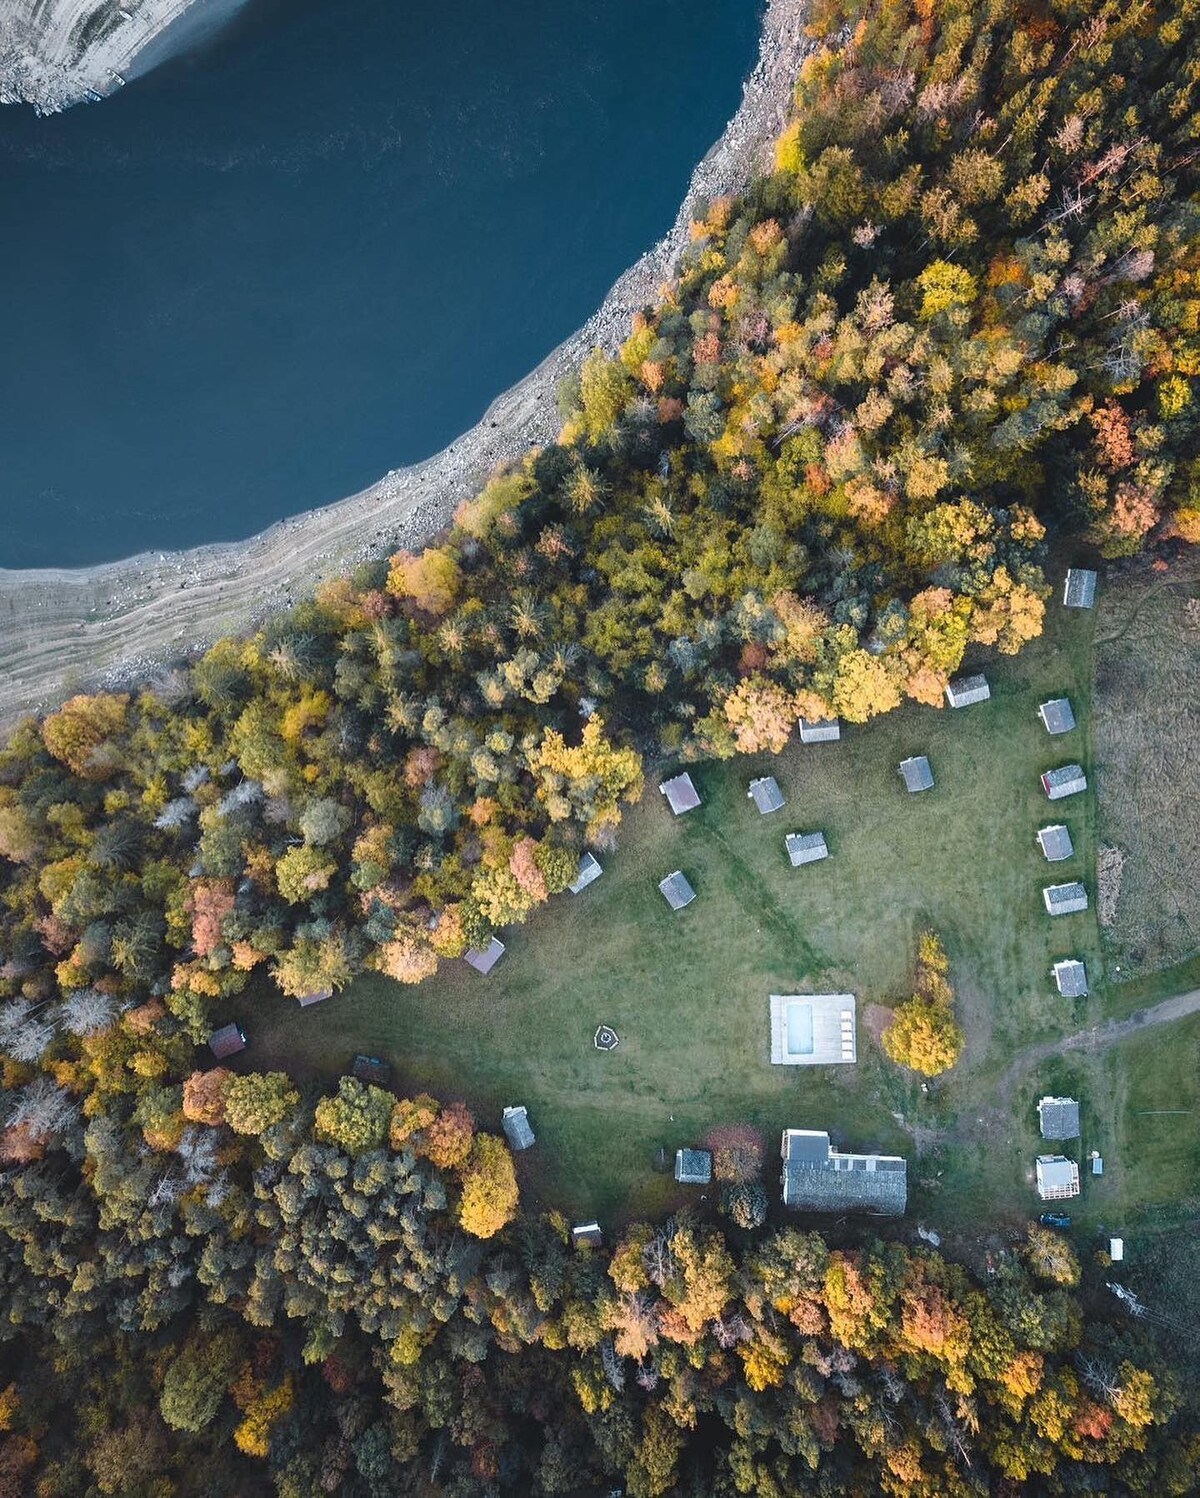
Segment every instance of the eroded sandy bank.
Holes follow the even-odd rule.
[[[245,542],[208,546],[182,552],[145,554],[117,563],[79,570],[0,570],[0,724],[8,724],[24,712],[50,707],[72,690],[126,685],[228,633],[242,631],[363,558],[415,543],[444,526],[458,500],[472,492],[492,468],[553,437],[558,427],[554,390],[559,379],[596,346],[614,350],[626,335],[632,313],[653,300],[686,242],[689,207],[695,198],[736,191],[765,159],[788,114],[794,80],[806,49],[803,0],[768,0],[758,62],[746,82],[741,105],[721,137],[697,168],[671,231],[618,280],[595,315],[522,381],[492,403],[479,424],[430,460],[393,472],[354,497],[279,523]]]

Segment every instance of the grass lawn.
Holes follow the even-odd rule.
[[[842,1146],[913,1152],[913,1140],[896,1119],[950,1130],[974,1112],[1020,1044],[1072,1031],[1104,1014],[1102,995],[1074,1004],[1056,995],[1048,970],[1055,957],[1084,957],[1096,992],[1104,973],[1094,913],[1051,920],[1042,910],[1042,884],[1092,875],[1095,804],[1090,794],[1051,807],[1037,783],[1042,769],[1089,755],[1092,616],[1051,608],[1048,635],[1015,660],[987,660],[993,700],[959,711],[909,707],[863,728],[846,728],[839,745],[794,746],[778,759],[752,758],[692,768],[704,806],[674,819],[653,785],[623,824],[620,850],[604,858],[605,876],[578,897],[561,896],[525,927],[505,933],[509,953],[487,979],[456,962],[418,988],[366,976],[328,1003],[302,1012],[262,983],[248,1017],[249,1062],[323,1079],[342,1071],[357,1050],[392,1061],[398,1087],[466,1098],[491,1128],[505,1103],[525,1103],[540,1141],[519,1163],[526,1190],[586,1215],[660,1212],[678,1198],[674,1181],[653,1171],[655,1150],[696,1142],[714,1124],[747,1118],[765,1130],[771,1159],[782,1126],[828,1127]],[[970,1046],[965,1063],[926,1097],[880,1056],[862,1023],[866,1007],[904,998],[918,931],[928,924],[941,931],[949,950]],[[931,1152],[910,1171],[913,1207],[947,1221],[1030,1212],[1028,1129],[1014,1124],[1010,1139]],[[859,1000],[859,1064],[851,1067],[775,1068],[768,1061],[768,994],[852,991]],[[788,830],[824,830],[832,855],[824,863],[792,870],[782,844]],[[1036,848],[1035,829],[1053,819],[1068,823],[1078,852],[1072,862],[1050,867]],[[1041,699],[1070,693],[1081,728],[1052,741],[1035,715]],[[762,818],[745,792],[748,779],[767,770],[777,775],[789,804]],[[912,753],[928,753],[937,784],[928,794],[908,795],[895,767]],[[680,867],[699,893],[691,907],[673,915],[656,888],[659,878]],[[615,1053],[597,1053],[591,1035],[602,1020],[622,1037]]]

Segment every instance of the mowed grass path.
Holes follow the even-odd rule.
[[[673,819],[652,777],[642,803],[627,812],[617,851],[603,857],[604,877],[578,897],[560,896],[526,926],[504,933],[509,952],[487,979],[456,962],[418,988],[367,976],[324,1005],[302,1011],[261,983],[239,1010],[251,1039],[247,1063],[324,1079],[343,1071],[358,1050],[392,1061],[397,1088],[467,1099],[486,1127],[497,1128],[503,1104],[526,1103],[539,1144],[519,1161],[525,1189],[581,1214],[611,1216],[662,1210],[675,1199],[675,1184],[651,1169],[656,1147],[696,1143],[713,1124],[749,1119],[768,1135],[768,1175],[782,1126],[829,1128],[844,1147],[914,1151],[893,1113],[951,1123],[1024,1042],[1069,1032],[1104,1012],[1097,998],[1074,1007],[1055,992],[1048,969],[1056,956],[1083,956],[1095,985],[1102,977],[1095,913],[1050,921],[1040,901],[1042,884],[1092,875],[1094,811],[1091,795],[1050,807],[1037,781],[1041,770],[1088,754],[1091,616],[1066,614],[1052,604],[1047,636],[1014,661],[988,659],[992,701],[959,711],[909,707],[862,728],[845,727],[842,742],[691,768],[705,804]],[[930,924],[946,938],[970,1040],[968,1059],[942,1096],[925,1099],[880,1057],[862,1022],[867,1005],[904,998],[918,931]],[[772,992],[851,991],[859,1000],[858,1066],[788,1069],[769,1065],[768,996]],[[825,831],[832,855],[824,863],[792,870],[783,846],[788,830]],[[1041,699],[1070,693],[1082,727],[1059,740],[1047,737],[1035,712]],[[1078,852],[1070,864],[1046,865],[1035,843],[1036,828],[1053,819],[1068,823]],[[980,1155],[978,1189],[983,1198],[1025,1196],[1022,1180]],[[789,804],[764,818],[747,797],[747,781],[761,772],[777,775]],[[896,770],[901,758],[928,753],[937,784],[930,793],[909,796]],[[655,886],[676,867],[685,871],[699,897],[681,913],[672,913]],[[622,1037],[615,1053],[597,1053],[591,1038],[602,1020]]]

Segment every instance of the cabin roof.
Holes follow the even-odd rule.
[[[680,815],[701,805],[701,799],[688,772],[682,772],[661,783],[659,789],[666,798],[671,810],[675,815]]]
[[[781,809],[785,804],[785,799],[776,779],[768,775],[749,782],[748,797],[754,800],[760,814],[765,815]]]
[[[934,779],[928,758],[924,755],[911,757],[901,762],[899,772],[904,780],[907,790],[912,793],[928,790],[934,786]]]
[[[682,871],[677,870],[665,877],[659,884],[659,888],[673,910],[678,910],[683,908],[695,899],[695,892]]]

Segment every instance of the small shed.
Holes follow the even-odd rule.
[[[317,991],[303,995],[298,998],[299,1007],[309,1007],[322,1002],[332,997],[332,990],[327,989]]]
[[[712,1154],[709,1150],[680,1148],[676,1154],[674,1172],[674,1178],[678,1183],[704,1185],[710,1183],[712,1176]]]
[[[574,1247],[579,1248],[585,1247],[596,1248],[603,1246],[603,1235],[598,1221],[594,1221],[573,1226],[571,1230],[572,1243]]]
[[[485,976],[489,973],[504,954],[506,950],[505,944],[493,936],[485,949],[469,949],[464,955],[464,961],[479,973]]]
[[[673,911],[678,911],[691,903],[696,898],[694,890],[682,872],[678,870],[666,876],[658,886]]]
[[[934,788],[934,779],[928,758],[924,756],[914,756],[900,763],[899,770],[909,793],[915,793]]]
[[[1076,728],[1076,721],[1070,701],[1065,697],[1046,701],[1039,706],[1038,713],[1047,732],[1052,735],[1060,735]]]
[[[1069,829],[1064,824],[1052,824],[1038,830],[1037,839],[1042,852],[1046,860],[1051,862],[1062,861],[1071,857],[1074,851]]]
[[[1114,1263],[1122,1262],[1124,1258],[1124,1246],[1123,1239],[1119,1237],[1111,1237],[1109,1240],[1109,1246],[1108,1251],[1110,1259]]]
[[[754,801],[761,815],[766,815],[783,808],[785,799],[775,778],[769,776],[755,779],[749,783],[748,797]]]
[[[1104,1169],[1102,1156],[1097,1152],[1093,1152],[1091,1157],[1092,1175],[1098,1177],[1102,1177]]]
[[[1071,763],[1043,773],[1041,777],[1041,783],[1049,800],[1060,800],[1087,790],[1087,779],[1083,769],[1079,764]]]
[[[809,720],[802,718],[799,721],[799,736],[802,744],[812,744],[824,742],[832,742],[840,740],[840,722],[837,718],[825,720]]]
[[[1056,916],[1087,911],[1089,902],[1086,887],[1082,882],[1074,881],[1067,883],[1043,887],[1043,897],[1046,909],[1050,915]]]
[[[526,1106],[506,1106],[502,1112],[502,1127],[511,1149],[515,1152],[526,1150],[535,1143],[535,1136],[528,1119]]]
[[[660,793],[665,796],[673,814],[680,815],[701,805],[701,799],[688,772],[683,772],[663,782],[659,785]]]
[[[1091,569],[1069,568],[1066,575],[1063,598],[1064,606],[1072,608],[1089,609],[1094,606],[1097,581],[1097,572]]]
[[[360,1054],[355,1056],[352,1064],[351,1075],[362,1083],[384,1087],[389,1085],[391,1078],[391,1066],[380,1058]]]
[[[1058,991],[1062,996],[1074,998],[1087,996],[1089,991],[1087,981],[1085,963],[1076,959],[1066,959],[1053,963],[1052,971]]]
[[[954,708],[959,708],[985,701],[990,699],[990,688],[985,675],[977,674],[951,680],[944,691],[949,705]]]
[[[245,1049],[247,1042],[245,1034],[237,1023],[231,1023],[217,1029],[210,1035],[208,1043],[213,1055],[218,1059],[224,1059]]]
[[[600,877],[603,871],[601,865],[589,850],[582,855],[575,879],[568,886],[569,891],[574,895],[579,893]]]
[[[785,836],[785,844],[792,866],[796,867],[824,859],[828,856],[828,847],[823,833],[816,832],[808,834],[790,833]]]
[[[1080,1192],[1079,1164],[1061,1155],[1048,1155],[1036,1157],[1036,1182],[1038,1195],[1043,1200],[1060,1200],[1078,1196]]]
[[[1080,1120],[1079,1101],[1070,1098],[1045,1096],[1040,1099],[1037,1105],[1041,1137],[1054,1140],[1073,1139],[1080,1137]]]

